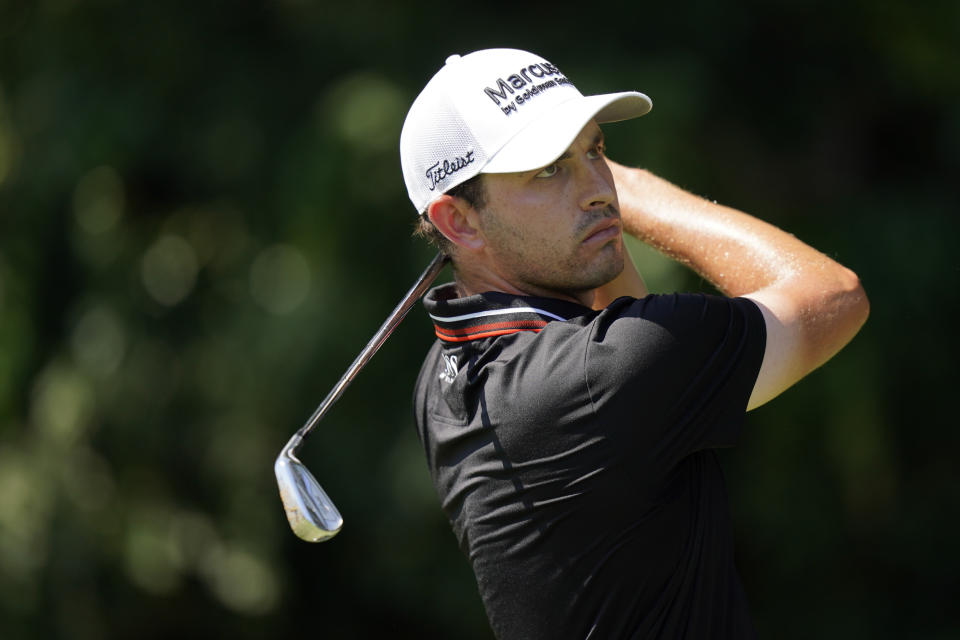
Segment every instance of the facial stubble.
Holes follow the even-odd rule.
[[[617,209],[611,205],[586,214],[578,222],[568,242],[549,242],[550,238],[540,237],[526,229],[505,225],[500,216],[488,209],[481,212],[482,230],[507,276],[524,290],[558,293],[579,298],[585,293],[610,282],[622,272],[624,264],[622,235],[589,252],[589,256],[584,254],[587,249],[583,244],[584,234],[603,219],[620,217]]]

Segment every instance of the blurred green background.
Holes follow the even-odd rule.
[[[272,475],[272,459],[343,372],[433,254],[409,237],[414,213],[403,188],[396,146],[409,101],[449,54],[496,45],[531,49],[554,61],[585,93],[637,88],[655,100],[649,117],[606,127],[611,157],[644,166],[692,191],[771,220],[857,271],[871,296],[872,316],[859,337],[833,361],[776,401],[751,414],[741,447],[724,453],[742,573],[761,635],[768,638],[960,638],[956,381],[959,258],[956,249],[960,131],[960,4],[953,2],[768,2],[601,5],[270,1],[250,3],[0,0],[0,638],[286,638],[307,629],[329,638],[490,638],[472,576],[439,509],[412,424],[410,391],[433,330],[419,305],[306,443],[302,456],[346,515],[343,533],[323,546],[301,543],[288,530]],[[706,289],[702,280],[641,246],[633,249],[653,291]]]

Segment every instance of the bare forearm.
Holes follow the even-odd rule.
[[[857,278],[854,274],[826,256],[787,233],[770,224],[737,210],[695,196],[644,170],[627,168],[611,162],[619,193],[624,226],[627,232],[672,258],[688,265],[724,293],[733,296],[742,295],[790,279],[805,271],[818,274],[820,278]]]
[[[624,227],[627,232],[669,256],[688,265],[727,295],[751,297],[764,312],[768,341],[764,364],[751,406],[761,404],[829,359],[853,337],[866,320],[869,310],[867,298],[855,273],[788,233],[745,213],[699,198],[643,170],[631,169],[610,162],[618,190]]]

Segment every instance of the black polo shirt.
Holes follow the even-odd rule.
[[[694,294],[652,295],[642,299],[620,298],[600,313],[562,300],[489,293],[458,299],[451,284],[431,290],[424,301],[439,337],[426,358],[415,388],[415,418],[435,486],[461,547],[471,563],[493,630],[499,639],[750,638],[755,635],[733,558],[732,537],[722,473],[714,449],[735,444],[764,352],[765,326],[759,309],[751,300]]]

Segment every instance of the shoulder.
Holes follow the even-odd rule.
[[[762,339],[764,326],[763,316],[755,303],[745,298],[733,298],[704,294],[677,293],[666,295],[649,295],[642,299],[620,298],[612,303],[595,318],[594,340],[600,342],[613,341],[634,344],[638,338],[661,339],[671,343],[683,342],[693,345],[706,343],[732,333],[747,334]]]
[[[650,377],[675,378],[677,384],[711,370],[731,364],[743,364],[748,369],[759,368],[765,341],[764,319],[758,307],[751,300],[702,294],[671,294],[667,295],[650,295],[642,299],[620,298],[600,313],[595,319],[587,354],[588,375],[592,383],[616,387],[637,379]]]

